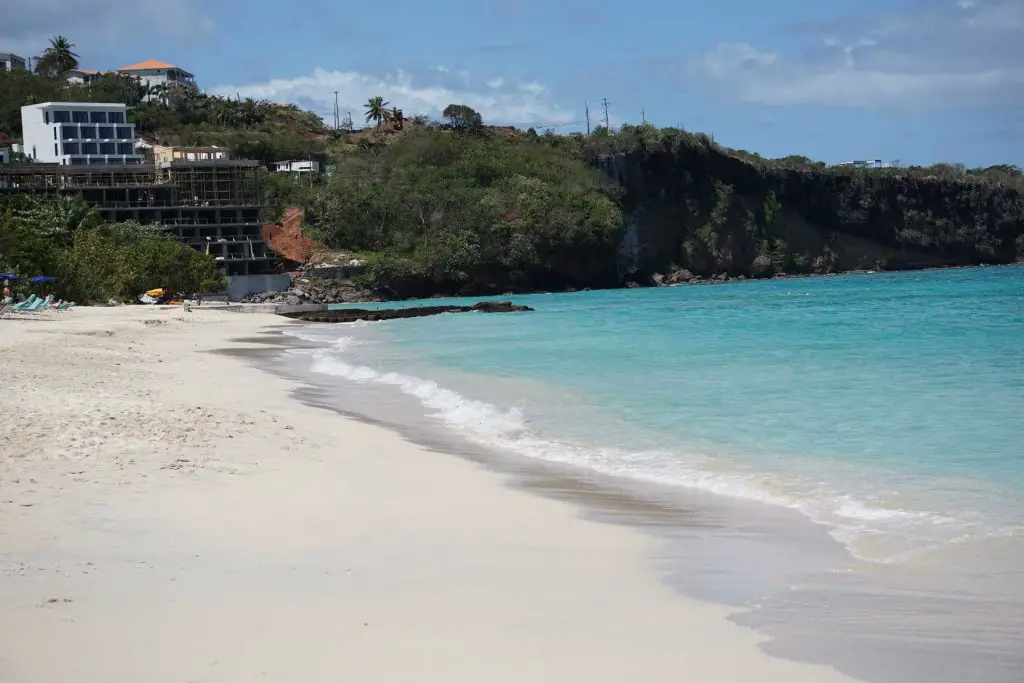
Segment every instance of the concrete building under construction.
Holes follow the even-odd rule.
[[[0,164],[0,193],[26,193],[43,196],[77,196],[96,205],[105,219],[111,222],[134,220],[144,224],[160,223],[170,229],[180,241],[214,257],[229,277],[271,274],[279,260],[264,241],[259,164],[254,161],[219,158],[203,160],[174,160],[151,164],[84,166],[49,164]],[[260,287],[245,286],[242,290],[257,291]]]

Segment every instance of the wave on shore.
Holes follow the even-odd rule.
[[[331,339],[328,347],[313,351],[310,371],[365,385],[394,390],[416,399],[429,417],[474,443],[525,457],[588,468],[600,473],[670,486],[675,486],[794,509],[813,521],[828,526],[831,535],[846,546],[855,557],[874,562],[894,562],[927,549],[976,538],[1009,533],[1008,528],[991,526],[983,519],[966,515],[956,516],[935,510],[894,507],[878,500],[835,489],[811,477],[785,478],[757,471],[724,458],[674,448],[662,450],[628,450],[549,437],[527,418],[523,407],[502,407],[464,395],[431,380],[395,371],[382,371],[348,356],[353,345],[361,342],[353,337],[335,337],[329,333],[294,335],[321,344]]]

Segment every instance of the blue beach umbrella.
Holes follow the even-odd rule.
[[[44,282],[55,281],[57,278],[50,276],[36,276],[27,280],[31,283],[39,283]]]
[[[0,280],[20,281],[23,279],[11,273],[0,273]]]

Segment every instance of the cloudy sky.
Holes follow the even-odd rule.
[[[797,153],[832,162],[850,159],[901,159],[904,163],[963,162],[969,165],[1024,162],[1024,0],[773,0],[720,0],[716,4],[655,0],[633,5],[612,0],[402,0],[354,5],[323,0],[133,0],[0,0],[0,50],[31,56],[40,54],[50,34],[66,34],[77,46],[84,68],[107,69],[150,58],[172,62],[195,73],[202,87],[211,92],[294,102],[331,119],[336,90],[342,110],[359,119],[362,102],[377,93],[410,113],[436,115],[450,102],[476,107],[488,122],[554,127],[561,132],[584,127],[586,102],[594,125],[604,115],[599,102],[607,97],[612,124],[647,121],[713,133],[721,143],[773,156]]]

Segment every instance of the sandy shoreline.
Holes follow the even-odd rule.
[[[635,531],[582,519],[572,505],[508,488],[498,475],[467,461],[413,445],[391,432],[304,405],[288,395],[294,385],[231,356],[211,353],[282,322],[280,317],[138,308],[78,310],[33,321],[0,320],[0,375],[6,401],[0,423],[0,679],[7,683],[54,681],[389,681],[659,680],[821,682],[850,680],[831,669],[769,657],[760,650],[761,636],[727,621],[730,609],[684,598],[667,589],[645,556],[652,540]]]

